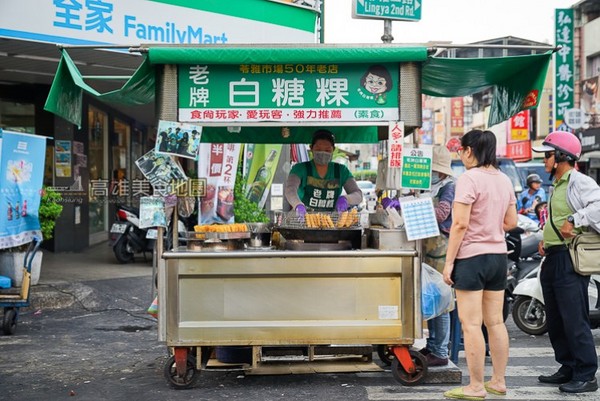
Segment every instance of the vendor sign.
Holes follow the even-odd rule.
[[[46,145],[46,137],[21,133],[4,131],[0,131],[0,249],[15,247],[31,242],[34,237],[42,238],[38,215],[43,179]]]
[[[200,179],[206,178],[206,195],[200,198],[200,214],[199,218],[200,224],[223,223],[234,223],[234,188],[240,153],[240,144],[222,143],[204,143],[200,145],[200,154],[198,166],[198,175]]]
[[[432,146],[422,145],[418,148],[414,148],[409,146],[405,146],[402,155],[402,188],[426,190],[430,189],[431,181]]]
[[[343,121],[362,122],[398,120],[398,65],[393,63],[379,64],[334,64],[325,62],[321,64],[298,63],[292,64],[205,65],[179,65],[179,120],[187,122],[219,123],[278,122],[339,122]]]

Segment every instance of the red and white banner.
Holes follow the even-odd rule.
[[[206,196],[200,198],[200,224],[223,223],[234,223],[234,211],[233,207],[234,197],[234,188],[239,159],[240,149],[240,144],[220,143],[202,143],[200,147],[198,167],[198,178],[206,178]]]
[[[518,113],[514,116],[510,118],[510,130],[507,142],[529,141],[530,135],[529,110],[523,110]]]

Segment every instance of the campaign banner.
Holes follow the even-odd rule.
[[[0,130],[1,139],[0,144],[0,249],[10,248],[26,244],[32,241],[34,237],[42,238],[38,214],[42,189],[46,148],[46,138],[41,136]]]
[[[240,144],[224,143],[202,143],[200,147],[198,167],[198,177],[201,179],[206,179],[206,192],[205,196],[200,197],[199,220],[199,224],[226,223],[224,224],[234,223],[234,188],[240,153]]]

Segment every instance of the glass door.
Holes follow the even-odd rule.
[[[93,106],[89,106],[88,113],[88,122],[89,150],[88,154],[89,178],[89,239],[90,245],[98,243],[107,239],[108,223],[108,159],[108,155],[105,151],[108,147],[108,115]]]
[[[132,160],[129,148],[131,131],[130,125],[115,117],[113,125],[113,132],[111,144],[112,148],[112,169],[110,198],[113,203],[120,204],[126,204],[131,205]]]

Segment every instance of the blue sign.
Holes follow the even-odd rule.
[[[31,242],[34,237],[41,237],[40,225],[38,215],[43,180],[46,145],[46,137],[13,132],[2,131],[0,141],[0,249],[15,247]]]

